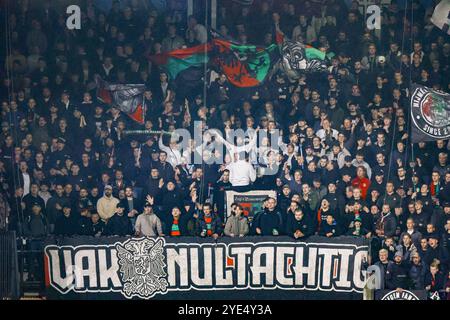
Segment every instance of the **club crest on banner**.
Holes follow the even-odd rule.
[[[420,300],[415,294],[410,291],[406,290],[398,291],[394,290],[384,295],[381,299],[382,300]]]
[[[123,294],[128,298],[135,296],[142,298],[151,298],[157,293],[163,293],[167,291],[168,284],[166,278],[167,274],[165,269],[166,267],[164,260],[163,250],[165,243],[163,238],[156,239],[145,238],[143,239],[130,239],[123,243],[116,243],[117,256],[119,260],[118,263],[120,267],[120,273],[124,287],[123,288]]]

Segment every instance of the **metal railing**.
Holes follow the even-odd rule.
[[[20,297],[20,288],[18,266],[17,252],[16,239],[16,234],[12,230],[7,232],[1,232],[0,235],[0,300],[17,299]]]

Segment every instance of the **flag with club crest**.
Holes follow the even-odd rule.
[[[420,85],[412,85],[411,106],[411,117],[412,121],[411,126],[411,141],[414,143],[425,141],[445,140],[450,138],[450,94],[439,91]]]
[[[261,47],[253,45],[241,45],[225,39],[213,39],[211,53],[214,65],[219,67],[220,71],[224,73],[230,83],[238,87],[252,87],[260,85],[267,77],[272,67],[278,60],[279,55],[277,45],[273,44],[267,47]]]

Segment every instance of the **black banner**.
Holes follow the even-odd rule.
[[[56,239],[48,239],[45,248],[46,283],[50,299],[238,299],[362,299],[365,282],[365,272],[364,268],[368,253],[368,243],[365,239],[353,237],[328,238],[313,236],[307,242],[295,241],[288,237],[269,237],[221,238],[217,240],[191,237],[171,238],[132,238],[110,237],[99,238],[83,237]]]
[[[428,295],[427,291],[423,290],[403,290],[399,291],[395,290],[376,290],[375,293],[375,300],[427,300]]]

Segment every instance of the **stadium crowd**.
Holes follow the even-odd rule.
[[[65,15],[54,11],[49,0],[34,9],[31,1],[15,1],[9,16],[10,51],[5,52],[0,74],[1,126],[0,136],[1,226],[33,240],[33,248],[39,248],[48,234],[65,236],[82,235],[100,236],[115,235],[242,237],[250,235],[287,235],[299,240],[315,234],[327,237],[344,235],[369,238],[376,253],[372,261],[383,268],[386,288],[410,288],[449,291],[450,209],[450,142],[442,140],[410,144],[409,83],[416,83],[449,92],[450,43],[448,36],[430,22],[431,11],[421,7],[420,1],[414,1],[411,13],[395,3],[383,8],[381,30],[368,30],[355,0],[349,8],[343,1],[256,1],[251,7],[229,2],[218,10],[218,32],[243,44],[268,45],[275,42],[275,33],[281,31],[286,38],[303,42],[331,54],[329,72],[304,75],[294,83],[278,72],[257,88],[235,88],[221,72],[208,83],[206,96],[201,85],[187,92],[163,70],[149,61],[147,56],[207,42],[208,32],[202,20],[182,12],[175,1],[169,1],[165,13],[152,9],[149,1],[112,1],[112,10],[103,13],[91,0],[84,1],[81,30],[67,30]],[[132,129],[167,131],[184,128],[192,132],[198,123],[201,129],[214,128],[224,133],[240,128],[249,133],[249,140],[262,133],[282,132],[280,139],[275,145],[268,138],[256,142],[250,151],[258,154],[258,161],[248,155],[220,164],[206,161],[224,155],[204,152],[192,141],[192,147],[181,152],[166,134],[130,135],[123,132]],[[145,125],[137,124],[118,109],[97,101],[94,79],[95,74],[112,83],[145,83]],[[266,198],[262,211],[249,219],[240,205],[232,204],[233,215],[226,219],[224,197],[225,190],[276,190],[277,198]],[[192,164],[195,152],[204,162]],[[264,174],[275,166],[280,169],[274,174]]]

